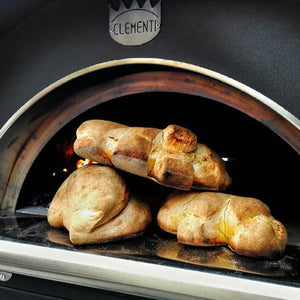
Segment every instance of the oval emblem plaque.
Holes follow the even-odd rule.
[[[109,28],[110,36],[117,42],[123,45],[131,46],[135,46],[144,44],[152,40],[159,33],[161,25],[161,0],[153,6],[151,5],[150,0],[147,0],[142,7],[139,6],[136,0],[133,0],[132,4],[128,9],[124,4],[122,0],[118,10],[113,9],[110,5],[109,10]]]

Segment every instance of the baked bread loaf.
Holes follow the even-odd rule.
[[[51,226],[56,228],[65,227],[69,232],[70,241],[74,244],[85,244],[105,242],[109,241],[133,236],[144,229],[151,221],[151,214],[150,209],[147,204],[135,197],[129,196],[124,180],[118,175],[114,169],[105,166],[95,165],[86,165],[74,171],[62,184],[55,195],[48,211],[48,221]]]
[[[228,245],[232,251],[243,256],[274,258],[284,252],[287,241],[287,234],[283,225],[271,216],[269,208],[259,200],[254,198],[241,197],[222,193],[208,192],[190,192],[188,193],[175,193],[170,196],[160,209],[157,216],[158,225],[165,231],[176,234],[179,242],[190,245],[203,246]]]
[[[220,157],[206,146],[202,144],[197,143],[197,137],[188,129],[175,125],[170,125],[163,130],[152,128],[134,127],[130,127],[113,122],[101,120],[90,120],[83,123],[77,130],[77,138],[74,144],[74,152],[81,157],[95,161],[99,163],[117,168],[133,174],[152,179],[163,185],[184,190],[189,190],[192,188],[200,189],[221,190],[225,189],[231,182],[230,177],[226,171],[224,163]]]

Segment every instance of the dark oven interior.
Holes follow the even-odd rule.
[[[247,113],[240,110],[238,104],[230,105],[202,92],[197,94],[186,92],[184,88],[173,83],[173,88],[153,88],[151,84],[143,88],[139,88],[132,92],[128,89],[115,91],[114,97],[109,97],[105,100],[95,100],[93,104],[81,109],[57,130],[53,130],[32,163],[22,184],[14,212],[2,212],[1,223],[1,236],[27,243],[32,243],[71,250],[144,261],[192,269],[227,273],[234,276],[248,276],[297,286],[300,278],[300,250],[299,221],[297,204],[300,162],[299,154],[278,133],[278,128],[271,130],[272,126],[260,121],[260,114],[255,119],[251,112]],[[273,216],[287,226],[289,237],[288,245],[284,257],[274,261],[261,260],[259,264],[254,260],[233,254],[226,247],[210,248],[204,249],[179,245],[173,236],[162,232],[154,222],[144,234],[136,239],[90,246],[75,246],[69,243],[67,231],[50,228],[45,218],[45,212],[56,191],[65,178],[75,169],[80,158],[73,151],[73,144],[77,127],[84,121],[89,119],[105,119],[133,126],[164,128],[170,124],[177,124],[191,129],[197,136],[199,141],[209,146],[222,157],[232,178],[232,184],[225,192],[243,196],[255,197],[266,203],[270,208]],[[67,98],[81,100],[99,93],[99,83],[114,86],[116,74],[122,78],[122,68],[111,74],[107,71],[101,74],[90,74],[66,84],[47,95],[46,100]],[[122,172],[130,191],[141,195],[145,201],[150,202],[154,217],[164,199],[171,189],[158,185],[152,181]],[[140,66],[133,69],[137,82],[144,76],[138,73]],[[209,89],[218,88],[218,83],[214,81]],[[170,78],[166,74],[164,69],[158,73]],[[177,256],[172,256],[171,252],[177,252]],[[47,118],[41,127],[48,123]],[[70,106],[68,110],[78,109]]]
[[[75,140],[76,130],[83,121],[91,119],[100,119],[109,120],[132,126],[164,128],[169,124],[177,124],[189,128],[196,133],[199,140],[208,145],[224,158],[228,171],[232,177],[232,184],[225,192],[241,195],[257,197],[269,205],[275,217],[288,222],[297,221],[298,217],[297,209],[290,209],[297,204],[295,200],[298,178],[294,171],[300,167],[299,155],[285,142],[273,132],[262,124],[235,109],[214,101],[200,97],[175,93],[151,92],[121,97],[98,105],[81,114],[66,125],[50,140],[40,153],[31,168],[23,185],[18,202],[17,209],[21,208],[30,204],[35,205],[39,204],[47,205],[63,180],[76,169],[76,165],[81,158],[75,155],[72,147]],[[131,189],[141,189],[140,193],[149,191],[158,190],[158,194],[153,196],[154,200],[160,196],[160,190],[168,190],[161,186],[156,187],[153,182],[123,173],[132,182]]]

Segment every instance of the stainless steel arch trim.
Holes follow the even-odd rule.
[[[74,72],[62,78],[45,88],[29,100],[17,111],[16,111],[0,130],[0,139],[5,133],[19,117],[35,103],[39,101],[43,97],[60,86],[76,78],[95,71],[112,67],[118,66],[138,64],[147,64],[167,66],[190,71],[207,76],[227,84],[251,96],[269,107],[291,123],[300,130],[300,120],[291,113],[271,99],[265,96],[259,92],[240,82],[227,76],[221,74],[212,70],[188,63],[178,61],[155,58],[124,58],[126,59],[115,60],[104,62],[90,66]]]

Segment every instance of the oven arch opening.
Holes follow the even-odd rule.
[[[275,136],[279,136],[288,146],[289,156],[300,159],[296,152],[300,152],[300,134],[296,126],[270,107],[244,92],[227,84],[205,75],[172,67],[147,65],[141,65],[120,66],[103,70],[97,74],[91,73],[71,81],[56,89],[37,102],[31,115],[29,119],[32,124],[39,122],[38,127],[24,144],[13,165],[6,186],[1,208],[8,211],[15,211],[23,184],[31,167],[42,150],[55,134],[64,128],[67,124],[87,111],[106,104],[121,101],[125,98],[129,99],[131,97],[137,98],[152,95],[161,95],[194,98],[190,101],[213,103],[237,112],[241,115],[263,126],[267,126]],[[148,113],[152,113],[154,118],[157,107],[162,102],[155,105],[148,104],[151,108],[145,108]],[[194,119],[201,118],[201,112],[197,114],[196,110],[191,107]],[[169,111],[172,115],[172,101],[168,99]],[[177,100],[177,105],[182,105],[181,100]],[[91,81],[93,86],[86,86]],[[195,124],[190,128],[195,131]],[[251,136],[251,130],[247,133]],[[156,126],[154,121],[152,126]]]

